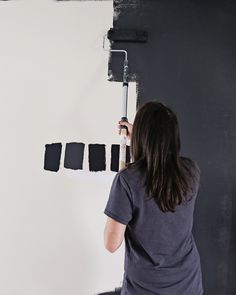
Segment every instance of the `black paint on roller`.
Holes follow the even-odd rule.
[[[106,170],[106,159],[105,148],[105,144],[90,144],[88,145],[89,155],[89,170],[92,171],[102,171]]]
[[[80,143],[72,142],[66,144],[65,154],[64,165],[65,168],[68,168],[76,170],[79,169],[83,169],[83,165],[84,151],[85,145],[84,143]]]
[[[107,38],[110,40],[120,42],[146,42],[148,37],[148,35],[146,31],[140,30],[122,29],[116,29],[112,28],[108,31]]]
[[[120,145],[116,144],[112,144],[111,147],[111,161],[110,170],[113,171],[118,172],[119,170],[119,153]],[[130,163],[130,146],[126,146],[126,163]]]
[[[62,148],[62,144],[60,143],[55,143],[51,144],[46,144],[45,147],[44,165],[44,169],[56,172],[59,170],[60,164],[61,152]]]

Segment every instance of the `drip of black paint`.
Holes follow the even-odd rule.
[[[105,144],[89,144],[88,148],[89,150],[89,170],[92,171],[102,171],[106,170],[106,161],[105,148]]]
[[[75,169],[73,170],[83,169],[83,165],[84,151],[85,145],[84,143],[80,143],[72,142],[66,144],[65,154],[64,163],[64,167],[66,168]]]
[[[113,171],[118,172],[119,170],[119,155],[120,145],[116,144],[112,144],[111,149],[111,161],[110,170]],[[126,146],[126,163],[130,163],[130,146]]]
[[[60,143],[55,143],[51,144],[46,144],[45,146],[44,165],[44,169],[56,172],[59,170],[60,164],[61,152],[62,148],[62,144]]]

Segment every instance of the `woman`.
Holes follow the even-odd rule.
[[[199,254],[192,234],[193,216],[195,202],[199,188],[200,171],[196,161],[180,156],[180,140],[178,123],[176,115],[170,108],[159,102],[151,101],[144,104],[137,112],[133,125],[127,122],[119,122],[120,127],[127,126],[131,143],[130,147],[132,162],[116,174],[113,181],[108,201],[104,212],[108,217],[104,232],[104,241],[106,249],[111,252],[115,252],[120,246],[125,236],[125,261],[123,283],[120,295],[199,295],[203,294],[201,267]]]

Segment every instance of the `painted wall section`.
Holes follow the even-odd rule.
[[[231,0],[223,1],[198,1],[190,0],[176,1],[172,0],[168,1],[136,0],[132,1],[122,0],[114,0],[114,28],[141,28],[147,30],[149,38],[147,44],[114,44],[114,50],[125,46],[129,52],[130,69],[138,82],[138,106],[142,105],[145,101],[156,99],[167,104],[176,111],[180,124],[182,144],[182,155],[189,156],[197,161],[201,169],[201,187],[195,211],[194,233],[201,257],[205,290],[204,295],[229,295],[236,294],[236,253],[235,249],[236,241],[236,147],[236,99],[236,40],[235,36],[236,20],[236,2]],[[120,61],[118,57],[113,57],[110,62],[110,71],[115,81],[121,81]]]

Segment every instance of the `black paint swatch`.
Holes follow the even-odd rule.
[[[110,170],[113,171],[118,172],[119,170],[119,155],[120,145],[116,144],[112,144],[111,147],[111,161]],[[130,163],[130,146],[126,146],[126,163]]]
[[[106,170],[106,161],[105,148],[105,144],[90,144],[88,145],[89,155],[89,170],[92,171],[102,171]]]
[[[83,165],[84,151],[85,145],[84,143],[80,143],[72,142],[66,144],[65,154],[64,163],[64,167],[66,168],[75,169],[73,170],[83,169]]]
[[[59,170],[60,164],[61,152],[62,148],[62,144],[60,143],[55,143],[51,144],[47,144],[45,145],[46,151],[45,149],[44,164],[44,169],[56,172]]]

